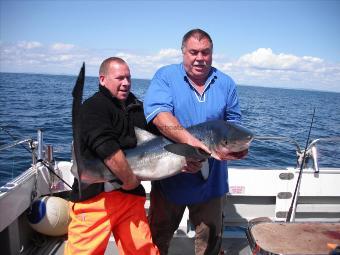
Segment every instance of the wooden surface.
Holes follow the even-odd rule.
[[[279,223],[265,222],[263,223],[258,223],[249,228],[248,230],[253,241],[256,245],[255,249],[259,248],[264,251],[276,254],[328,254],[329,250],[327,246],[328,243],[340,244],[340,223]]]

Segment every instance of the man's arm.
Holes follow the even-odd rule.
[[[200,148],[210,154],[211,153],[208,147],[203,144],[203,143],[188,132],[185,128],[181,126],[176,117],[175,117],[169,112],[160,112],[153,120],[154,125],[156,126],[163,135],[175,142],[188,144],[192,146]],[[200,170],[202,166],[202,163],[191,159],[186,158],[186,165],[183,170],[186,172],[194,173]]]
[[[177,119],[169,112],[161,112],[154,118],[153,122],[159,129],[162,134],[170,139],[175,142],[182,143],[186,143],[192,146],[200,148],[211,154],[210,150],[203,143],[188,132],[185,128],[181,126]],[[235,160],[240,159],[246,156],[248,152],[248,150],[236,153],[232,153],[227,155],[225,153],[215,150],[214,157],[219,160]],[[191,165],[192,161],[188,162],[188,164]],[[186,170],[190,171],[190,167]]]
[[[140,180],[138,180],[136,176],[132,171],[130,167],[122,150],[120,150],[120,149],[115,152],[103,160],[106,165],[113,173],[116,176],[123,182],[122,188],[126,190],[130,190],[135,188],[140,184]]]
[[[160,112],[153,120],[153,122],[157,127],[162,134],[168,138],[175,142],[188,144],[192,146],[198,147],[209,153],[211,153],[208,147],[203,144],[202,142],[192,135],[183,127],[181,125],[178,121],[176,117],[171,114],[173,113],[167,112]]]

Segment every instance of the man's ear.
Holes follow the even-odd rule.
[[[103,75],[99,75],[99,81],[100,85],[104,86],[105,84],[105,76]]]

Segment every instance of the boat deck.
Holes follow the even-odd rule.
[[[248,227],[250,222],[260,217],[266,218],[272,222],[284,222],[292,199],[292,195],[298,174],[298,169],[239,169],[229,168],[229,184],[230,192],[227,196],[224,212],[226,216],[223,225],[240,229],[233,231],[227,228],[223,236],[222,248],[226,254],[252,254],[248,240],[243,230]],[[4,254],[28,254],[32,255],[63,254],[64,246],[66,241],[66,237],[56,238],[47,237],[33,231],[28,224],[25,211],[30,206],[31,192],[34,184],[35,172],[31,169],[14,180],[11,186],[5,186],[6,190],[0,191],[0,209],[6,208],[0,215],[0,241]],[[340,191],[337,187],[340,182],[340,169],[321,168],[317,173],[311,169],[306,169],[303,174],[295,215],[295,222],[332,222],[340,224]],[[188,223],[189,215],[186,209],[179,228],[170,246],[169,255],[181,254],[189,255],[194,254],[194,235]],[[49,190],[45,180],[42,176],[46,172],[43,167],[38,176],[38,184],[40,195],[47,194]],[[105,254],[118,254],[113,237],[111,239]],[[60,171],[69,172],[70,162],[60,162],[58,166]],[[143,183],[149,198],[151,186],[149,182]],[[149,205],[149,199],[144,206],[147,213]],[[335,244],[340,244],[340,237],[336,237]]]
[[[32,248],[23,255],[63,255],[65,243],[67,242],[65,236],[60,238],[47,238],[43,244]],[[234,238],[224,237],[222,244],[222,250],[225,251],[225,254],[231,254],[250,255],[252,254],[246,238]],[[189,238],[185,236],[175,236],[170,244],[169,255],[194,255],[194,238]],[[108,247],[104,255],[117,255],[119,254],[113,238],[114,237],[110,238]]]

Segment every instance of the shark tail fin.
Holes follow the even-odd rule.
[[[80,179],[81,175],[81,170],[83,166],[83,162],[81,161],[80,152],[80,125],[79,121],[80,115],[80,109],[82,105],[83,93],[84,84],[85,80],[85,62],[83,62],[83,64],[78,75],[77,80],[73,89],[72,94],[73,98],[72,111],[72,123],[73,139],[74,159],[76,163],[77,167],[77,173],[79,189],[79,197],[81,197],[82,196],[81,191],[81,183]]]

